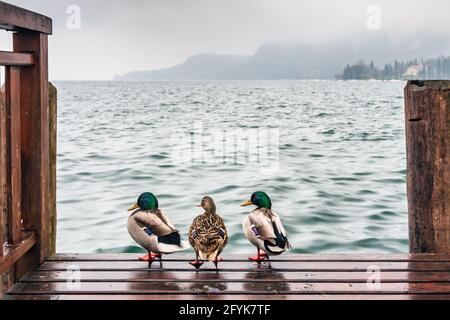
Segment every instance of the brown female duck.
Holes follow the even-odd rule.
[[[189,241],[196,253],[196,260],[189,263],[192,265],[198,270],[205,260],[214,262],[217,271],[218,269],[219,256],[227,244],[228,240],[227,230],[223,220],[216,212],[216,205],[211,197],[206,196],[202,199],[201,204],[197,207],[201,207],[205,210],[203,214],[198,216],[194,219],[189,232]]]

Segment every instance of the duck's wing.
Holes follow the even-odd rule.
[[[252,244],[258,248],[262,250],[265,250],[264,245],[264,240],[261,239],[260,236],[259,232],[250,220],[250,218],[248,214],[244,219],[242,223],[243,232],[245,236],[249,241]]]
[[[217,215],[218,219],[216,223],[217,224],[216,228],[216,231],[221,240],[220,247],[221,247],[218,253],[219,256],[220,254],[227,244],[229,239],[228,234],[228,232],[223,219],[219,216],[218,217]]]
[[[255,210],[249,214],[249,219],[251,226],[249,227],[257,229],[253,231],[255,231],[257,236],[264,240],[274,239],[276,237],[275,234],[274,230],[273,225],[270,219],[263,211],[264,210],[258,209],[260,210]]]
[[[292,249],[292,247],[289,241],[288,240],[287,233],[282,222],[280,218],[275,212],[271,211],[273,216],[274,231],[276,236],[276,242],[282,246],[283,246],[284,243],[284,247],[288,250]]]
[[[160,210],[159,209],[160,216],[160,220],[164,220],[165,221],[161,221],[167,225],[167,226],[175,231],[177,231],[176,227],[172,224],[169,218],[165,213],[164,211]]]
[[[173,232],[177,232],[177,230],[170,222],[167,217],[163,212],[159,210],[158,212],[148,211],[140,211],[133,215],[133,218],[143,227],[148,229],[152,232],[150,233],[154,233],[158,236],[165,235],[169,234]]]
[[[282,249],[290,249],[291,246],[287,238],[287,234],[285,229],[278,215],[274,212],[268,209],[259,209],[250,213],[249,217],[251,228],[256,228],[253,231],[258,238],[265,240],[269,240],[278,247]]]
[[[132,238],[141,246],[147,250],[156,252],[157,250],[158,239],[156,235],[154,235],[150,228],[148,221],[146,221],[145,217],[145,213],[141,212],[142,211],[137,211],[129,217],[127,227],[129,233]]]
[[[201,217],[202,216],[197,216],[193,221],[190,227],[189,232],[188,239],[191,245],[195,250],[197,253],[196,244],[196,240],[197,240],[200,228],[200,224],[199,221]]]

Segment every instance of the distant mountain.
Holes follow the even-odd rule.
[[[141,71],[131,72],[122,76],[116,76],[113,80],[128,81],[162,80],[197,80],[220,79],[229,79],[232,74],[231,70],[237,70],[251,58],[247,56],[203,54],[190,57],[182,64],[171,68],[149,71]]]
[[[121,76],[116,76],[113,80],[122,81],[171,80],[254,80],[277,79],[332,79],[347,65],[362,59],[366,61],[375,61],[380,65],[396,59],[406,59],[426,58],[439,55],[450,54],[450,47],[449,42],[429,35],[416,39],[393,41],[383,35],[374,34],[358,39],[336,43],[317,45],[312,45],[293,43],[269,43],[260,47],[255,54],[250,56],[203,54],[190,57],[184,63],[170,68],[150,71],[139,71],[131,72]]]

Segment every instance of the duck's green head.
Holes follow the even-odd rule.
[[[270,209],[272,208],[272,204],[270,199],[268,195],[264,192],[259,191],[252,194],[251,199],[241,204],[241,207],[249,206],[250,205],[254,205],[258,207],[259,208],[265,208]]]
[[[149,192],[148,192],[141,194],[138,199],[136,204],[135,204],[128,209],[128,211],[132,211],[138,209],[138,208],[142,210],[154,210],[158,209],[158,201],[155,195]]]

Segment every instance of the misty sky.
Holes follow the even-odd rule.
[[[450,0],[430,0],[426,1],[412,0],[317,0],[313,1],[269,0],[135,0],[128,1],[114,0],[9,0],[10,3],[37,11],[53,18],[54,32],[50,39],[50,79],[55,80],[98,80],[111,79],[114,75],[136,70],[148,70],[171,66],[182,62],[189,56],[205,52],[214,53],[253,54],[259,46],[267,42],[297,42],[314,44],[365,37],[370,33],[383,33],[394,39],[418,39],[431,35],[450,38]],[[78,5],[81,10],[81,30],[69,30],[66,23],[69,16],[66,12],[69,5]],[[369,16],[366,11],[370,5],[377,5],[381,10],[381,25],[379,30],[368,29],[366,24]],[[7,32],[1,32],[0,37],[0,49],[9,49]]]

